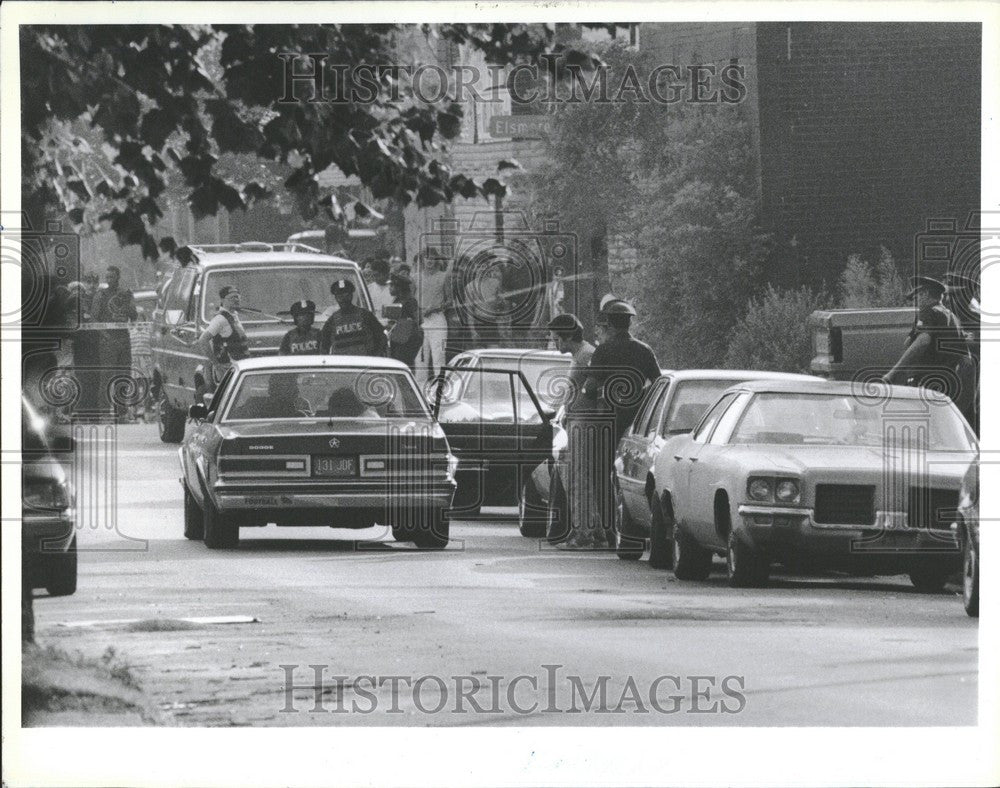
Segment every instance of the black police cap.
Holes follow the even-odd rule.
[[[335,295],[344,293],[353,294],[355,291],[355,287],[352,281],[345,279],[339,279],[332,283],[330,289],[331,294]]]
[[[906,297],[911,298],[920,290],[925,290],[936,295],[943,295],[947,288],[943,283],[938,280],[931,277],[923,276],[917,276],[910,279],[911,289]]]
[[[290,309],[291,316],[295,317],[301,314],[311,313],[315,314],[316,307],[314,302],[310,300],[303,300],[293,303]]]

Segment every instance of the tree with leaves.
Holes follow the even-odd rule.
[[[22,204],[36,221],[47,215],[67,213],[77,225],[108,221],[122,244],[139,244],[147,259],[159,256],[153,229],[162,215],[161,201],[173,171],[177,173],[195,218],[225,210],[238,210],[268,195],[268,187],[256,178],[241,180],[218,165],[225,156],[251,155],[289,168],[281,187],[293,197],[302,216],[309,220],[323,210],[331,221],[344,221],[346,214],[332,192],[322,193],[315,176],[335,164],[346,176],[356,175],[377,199],[388,198],[400,205],[432,206],[441,202],[499,194],[500,183],[480,183],[450,169],[442,152],[461,127],[461,105],[447,97],[435,105],[423,102],[390,70],[380,76],[372,102],[317,101],[308,93],[286,102],[286,60],[300,69],[308,68],[310,53],[326,53],[325,66],[394,63],[397,25],[290,25],[198,26],[105,25],[91,26],[30,25],[20,27],[22,118]],[[591,69],[597,61],[557,42],[553,24],[450,24],[421,27],[425,35],[483,50],[491,63],[543,63],[557,80],[567,65]],[[106,158],[106,166],[79,166],[80,156],[66,156],[67,150],[84,150],[89,155]],[[368,215],[368,205],[354,204],[356,216]],[[98,143],[87,142],[83,129],[97,133]],[[562,55],[555,60],[541,57],[548,52]]]

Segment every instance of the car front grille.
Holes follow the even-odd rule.
[[[907,522],[909,529],[926,528],[942,530],[948,530],[951,524],[957,517],[959,494],[957,490],[911,486],[908,495]]]
[[[847,524],[870,525],[875,521],[874,499],[875,487],[870,485],[817,484],[816,488],[814,518],[817,523],[828,524]]]

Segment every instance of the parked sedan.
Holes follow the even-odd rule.
[[[238,543],[240,528],[267,525],[314,525],[361,529],[377,524],[392,525],[394,538],[428,548],[444,548],[450,537],[446,513],[454,495],[456,460],[406,364],[385,358],[340,356],[260,357],[236,362],[221,382],[209,406],[192,405],[189,414],[197,423],[180,449],[186,538],[203,539],[209,548],[233,547]]]
[[[51,422],[22,396],[22,570],[32,589],[44,587],[50,596],[74,595],[77,585],[77,550],[74,494],[71,483],[59,458],[72,451],[72,439],[57,433]]]
[[[695,430],[661,453],[654,465],[655,493],[663,518],[652,526],[673,532],[674,574],[683,581],[707,578],[714,553],[725,555],[730,585],[757,586],[765,584],[773,563],[798,571],[828,568],[875,574],[907,573],[917,589],[936,592],[959,567],[959,555],[950,524],[954,519],[963,474],[977,447],[970,428],[949,399],[930,390],[895,386],[868,393],[847,382],[760,381],[729,388],[706,413]]]
[[[963,602],[965,610],[970,617],[979,617],[979,573],[980,569],[979,532],[979,465],[978,460],[970,464],[965,474],[959,496],[958,517],[953,527],[962,550],[963,578]]]
[[[652,512],[656,507],[654,495],[653,462],[668,442],[693,430],[705,411],[725,389],[735,384],[753,380],[793,380],[816,381],[816,377],[787,373],[740,370],[679,370],[664,374],[649,387],[636,413],[635,420],[619,441],[615,463],[614,493],[615,497],[615,527],[618,538],[617,556],[626,560],[637,560],[643,553],[646,539],[650,539]],[[663,529],[658,529],[650,550],[650,565],[659,568],[669,568],[672,563],[672,547],[669,537],[663,540]]]

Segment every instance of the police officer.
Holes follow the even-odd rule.
[[[382,325],[372,312],[353,303],[355,288],[353,281],[342,279],[334,282],[330,289],[337,302],[339,309],[329,316],[321,332],[321,352],[325,354],[386,356],[387,350],[387,338]]]
[[[946,379],[948,370],[954,372],[957,363],[965,351],[963,334],[956,318],[941,302],[947,289],[943,283],[930,277],[918,276],[911,279],[912,290],[906,296],[916,300],[917,314],[903,354],[890,371],[882,379],[888,383],[898,382],[917,387]]]
[[[960,396],[956,402],[978,436],[979,433],[979,390],[981,309],[980,302],[980,283],[976,280],[955,271],[948,273],[946,298],[950,309],[957,319],[966,342],[967,356],[958,362],[957,372],[962,390]]]
[[[302,355],[319,354],[321,346],[321,332],[313,327],[315,316],[315,303],[309,300],[302,300],[294,303],[290,308],[290,313],[297,327],[288,331],[283,338],[279,348],[279,355]]]
[[[577,426],[575,443],[570,437],[570,466],[579,470],[570,472],[570,484],[590,484],[594,491],[586,497],[570,493],[570,499],[591,501],[586,507],[594,513],[574,512],[571,504],[573,534],[560,546],[568,549],[607,546],[616,547],[612,528],[614,500],[612,486],[612,468],[618,439],[632,421],[646,386],[660,376],[660,370],[655,355],[648,345],[630,335],[631,318],[636,314],[632,306],[616,298],[605,302],[597,318],[605,337],[592,354],[583,387],[585,417],[582,413],[573,421],[586,423],[585,430]]]
[[[210,321],[198,341],[208,360],[207,388],[213,390],[221,379],[223,373],[231,361],[240,360],[250,356],[249,341],[238,314],[241,301],[241,297],[237,287],[233,285],[225,285],[219,289],[220,305],[217,313]],[[199,397],[205,393],[199,388],[195,393]]]

